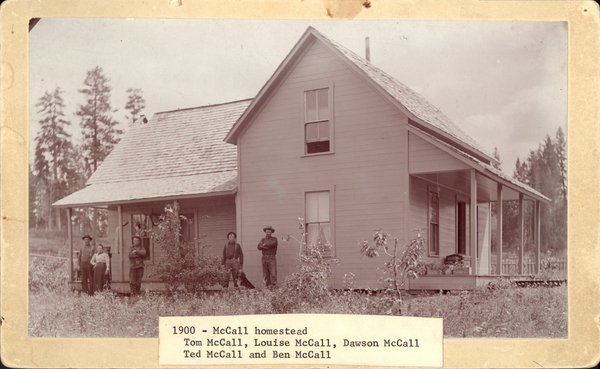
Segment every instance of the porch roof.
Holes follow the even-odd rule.
[[[111,205],[158,200],[171,200],[181,198],[189,198],[233,194],[237,188],[237,171],[230,171],[154,179],[144,179],[133,181],[93,184],[58,201],[53,205],[57,207],[106,207]]]
[[[460,160],[486,177],[496,182],[504,185],[519,193],[521,193],[537,200],[547,203],[551,202],[552,200],[526,184],[521,182],[516,179],[511,177],[498,169],[449,144],[415,127],[410,127],[409,131],[415,134]]]
[[[84,188],[54,203],[56,207],[99,206],[128,202],[202,196],[234,193],[236,189],[237,167],[237,146],[223,142],[223,138],[237,119],[250,103],[249,99],[233,102],[157,113],[145,124],[137,123],[130,127],[122,139],[90,178]]]

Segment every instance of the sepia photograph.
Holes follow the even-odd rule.
[[[285,314],[348,314],[443,318],[443,338],[568,339],[567,177],[568,22],[562,21],[480,21],[59,18],[33,18],[29,23],[29,94],[28,337],[158,338],[160,317]]]

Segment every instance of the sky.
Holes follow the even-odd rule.
[[[413,21],[267,20],[43,18],[30,32],[29,55],[30,94],[29,111],[31,160],[41,117],[35,106],[40,97],[60,86],[64,93],[66,119],[72,123],[69,129],[75,140],[80,140],[80,118],[75,115],[79,105],[85,103],[81,92],[87,72],[97,66],[102,68],[112,88],[111,102],[115,119],[121,122],[121,128],[127,128],[125,106],[128,88],[140,88],[147,105],[142,113],[149,117],[158,112],[253,98],[271,76],[309,25],[361,56],[365,55],[365,37],[369,37],[371,62],[426,98],[490,153],[497,146],[505,173],[512,174],[517,157],[523,159],[543,141],[546,135],[553,138],[559,126],[567,134],[567,22]]]

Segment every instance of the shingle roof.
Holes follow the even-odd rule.
[[[437,108],[420,95],[387,73],[375,66],[369,61],[355,53],[333,40],[313,29],[321,38],[326,40],[348,59],[396,100],[418,118],[450,135],[465,144],[488,156],[492,157],[489,153]]]
[[[87,182],[87,187],[55,203],[58,206],[75,204],[111,202],[188,195],[195,195],[234,190],[237,173],[237,146],[223,142],[223,138],[237,119],[247,107],[251,100],[243,100],[229,103],[157,113],[145,124],[137,124],[131,127],[120,142]]]

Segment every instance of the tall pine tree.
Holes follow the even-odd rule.
[[[87,161],[88,174],[91,175],[104,160],[112,150],[114,146],[120,139],[119,135],[123,132],[115,127],[119,123],[113,119],[112,115],[113,111],[110,102],[112,87],[108,84],[110,80],[105,76],[101,67],[98,66],[87,72],[87,76],[84,82],[85,88],[78,91],[85,95],[86,105],[80,105],[76,114],[81,117],[81,125],[83,137],[82,149],[84,157]]]
[[[118,123],[112,116],[113,111],[110,102],[112,88],[109,84],[110,79],[106,77],[101,67],[97,66],[88,72],[84,82],[85,88],[77,91],[85,95],[86,105],[80,105],[76,114],[81,117],[81,124],[83,139],[81,147],[81,152],[86,165],[86,178],[96,171],[98,167],[108,155],[119,141],[122,130],[115,128]],[[95,209],[93,213],[92,224],[92,236],[96,239],[98,224],[98,211]]]
[[[40,130],[35,139],[36,146],[35,151],[34,164],[38,190],[42,189],[45,191],[44,200],[39,202],[38,214],[43,214],[46,219],[46,226],[52,229],[61,229],[61,222],[60,209],[52,209],[51,204],[67,194],[65,190],[68,179],[67,169],[69,152],[73,148],[70,139],[71,135],[64,130],[71,123],[63,118],[65,106],[62,96],[63,92],[58,86],[53,92],[46,92],[39,100],[36,105],[42,118],[39,120]]]
[[[142,90],[137,88],[130,88],[126,91],[128,94],[128,99],[124,108],[131,114],[128,116],[125,118],[129,121],[129,125],[134,124],[140,116],[141,111],[145,108],[145,100],[142,96]]]

